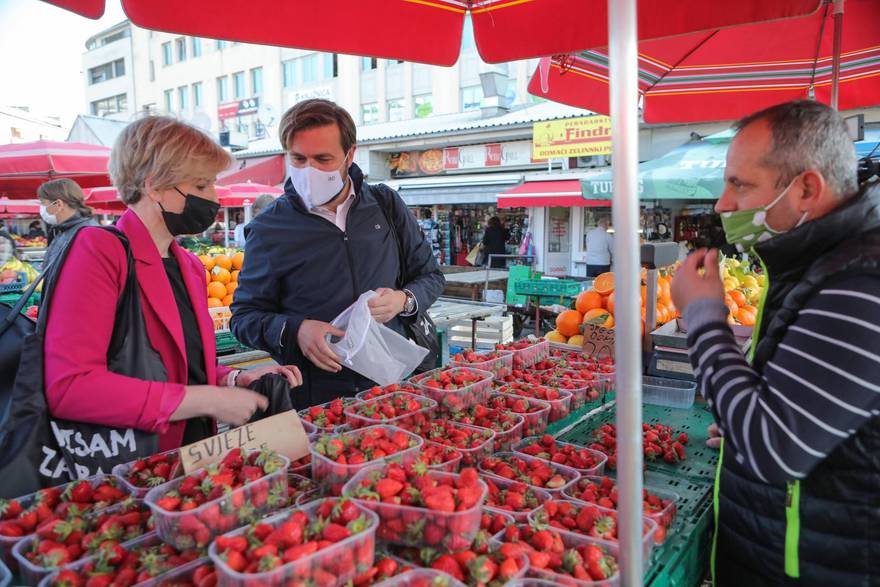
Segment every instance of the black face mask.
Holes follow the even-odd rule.
[[[181,213],[168,212],[159,204],[166,227],[173,236],[195,234],[203,232],[211,226],[220,208],[220,204],[191,194],[185,194],[176,187],[174,189],[185,198],[185,206]]]

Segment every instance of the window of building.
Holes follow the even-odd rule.
[[[155,64],[153,60],[149,60],[149,79],[151,82],[155,81]]]
[[[179,38],[175,40],[177,56],[178,63],[184,61],[187,59],[187,55],[186,42],[185,38]]]
[[[298,86],[297,71],[297,60],[290,60],[282,63],[283,71],[283,84],[286,89],[292,88]]]
[[[403,100],[398,99],[387,101],[388,121],[399,121],[404,119],[404,113],[405,109]]]
[[[251,83],[251,96],[258,96],[262,94],[262,67],[250,69]]]
[[[323,55],[324,69],[324,79],[332,79],[338,77],[338,55],[335,53],[328,53]]]
[[[192,85],[193,104],[194,108],[198,108],[202,106],[202,82],[197,82]]]
[[[379,122],[379,111],[377,103],[363,104],[361,112],[363,124],[369,124]]]
[[[109,114],[124,112],[127,108],[127,94],[122,94],[101,100],[90,102],[92,115],[99,116],[105,116]]]
[[[216,49],[218,50],[222,50],[226,48],[227,44],[227,42],[223,40],[217,40],[216,43]]]
[[[183,112],[187,111],[189,108],[188,99],[189,97],[188,86],[182,86],[178,88],[178,102],[180,111]]]
[[[173,61],[172,56],[172,48],[170,42],[166,42],[162,44],[163,66],[167,66],[171,65]]]
[[[193,58],[202,56],[202,50],[201,39],[195,37],[191,39],[191,51]]]
[[[114,61],[89,69],[89,81],[90,85],[94,84],[125,75],[125,64],[124,59],[121,58]]]
[[[425,94],[414,97],[414,115],[418,118],[422,118],[430,116],[433,111],[432,98],[432,94]]]
[[[462,88],[461,93],[461,108],[462,112],[465,112],[479,109],[483,96],[481,86],[470,86],[472,87]]]
[[[167,113],[173,112],[173,90],[164,90],[164,97],[165,109]]]
[[[108,36],[102,38],[100,42],[101,45],[104,46],[117,41],[130,37],[130,29],[125,29],[123,30]]]
[[[237,124],[238,133],[239,132],[243,134],[248,135],[249,131],[249,124],[245,122],[241,121]]]
[[[405,63],[404,62],[404,60],[396,59],[390,59],[388,60],[387,61],[387,65],[391,66],[401,64]]]
[[[245,75],[243,71],[241,72],[237,72],[233,74],[233,82],[234,98],[239,99],[245,97],[246,92],[245,79]]]
[[[302,58],[302,80],[304,84],[314,83],[320,81],[319,72],[320,72],[319,65],[320,54],[314,54]]]
[[[378,65],[378,61],[377,58],[365,57],[361,57],[361,65],[362,71],[368,71],[377,69]]]
[[[218,102],[221,103],[227,101],[229,97],[228,88],[228,76],[222,76],[217,78],[217,90]]]

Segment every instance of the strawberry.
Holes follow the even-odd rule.
[[[579,470],[585,474],[592,474],[608,459],[603,453],[566,443],[560,442],[550,435],[545,435],[540,438],[529,438],[516,447],[516,451],[527,455],[570,467]]]
[[[519,455],[515,453],[498,453],[494,456],[482,460],[479,467],[481,471],[506,479],[514,479],[535,487],[552,491],[564,487],[570,480],[569,474],[564,472],[555,465],[545,461],[524,455]]]
[[[130,484],[138,488],[147,489],[163,484],[170,480],[177,471],[179,463],[179,454],[176,450],[136,460],[130,464],[124,475],[125,480]]]
[[[437,404],[433,400],[409,393],[393,393],[382,397],[378,400],[368,400],[348,407],[345,411],[346,418],[353,428],[385,423],[392,423],[399,426],[402,422],[413,425],[420,425],[429,421],[430,415]]]
[[[420,389],[420,393],[436,401],[441,409],[451,412],[455,412],[480,402],[484,393],[491,381],[492,377],[489,373],[464,367],[456,367],[448,369],[432,371],[413,377],[410,381]],[[461,392],[468,389],[468,394],[449,392]]]
[[[362,401],[366,401],[380,397],[392,393],[399,392],[403,392],[420,395],[420,389],[408,383],[396,383],[383,387],[376,386],[370,389],[357,394],[356,399]]]

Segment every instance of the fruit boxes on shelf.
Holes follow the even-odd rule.
[[[575,280],[549,279],[531,279],[529,280],[520,280],[515,283],[515,292],[517,295],[536,296],[566,296],[573,297],[578,295],[582,291],[583,283]]]
[[[457,473],[463,457],[462,452],[453,447],[431,441],[425,440],[417,459],[425,464],[429,469],[451,473]]]
[[[375,536],[379,520],[375,513],[351,501],[330,498],[314,501],[300,508],[290,509],[219,537],[210,546],[208,554],[216,567],[219,587],[242,587],[256,585],[263,587],[280,587],[286,585],[343,585],[355,579],[360,571],[373,565],[375,554]],[[250,548],[252,541],[269,546],[270,540],[278,543],[277,553],[259,556],[258,549]]]
[[[153,489],[146,495],[145,502],[152,509],[158,533],[164,542],[180,549],[206,546],[214,537],[247,524],[271,512],[287,506],[289,458],[269,451],[244,451],[237,449],[227,454],[220,463],[199,470]]]
[[[453,367],[460,367],[476,369],[483,371],[491,372],[497,378],[504,377],[511,374],[513,370],[514,355],[513,351],[507,351],[501,350],[481,352],[470,349],[454,355],[450,358],[450,365]]]
[[[457,367],[436,369],[410,378],[409,382],[421,389],[421,394],[432,399],[437,402],[440,409],[453,412],[462,410],[483,402],[488,394],[494,377],[493,373],[470,368]]]
[[[358,473],[344,488],[343,494],[376,513],[379,519],[378,538],[386,543],[458,551],[469,547],[479,530],[481,521],[481,509],[489,488],[473,468],[464,469],[461,474],[447,473],[392,464],[381,468],[369,468]],[[401,504],[385,501],[400,498]]]
[[[463,411],[449,415],[449,420],[460,423],[489,429],[495,432],[493,451],[503,451],[510,450],[512,445],[519,442],[523,437],[524,418],[520,415],[505,410],[493,409],[480,404]]]
[[[512,447],[513,452],[526,455],[569,467],[577,471],[582,475],[601,475],[604,471],[604,467],[608,456],[601,452],[580,446],[560,441],[549,435],[544,435],[540,437],[535,436],[526,438]]]
[[[489,487],[486,503],[484,509],[493,512],[500,512],[511,517],[515,522],[522,523],[527,522],[529,515],[540,507],[543,503],[552,498],[551,494],[547,491],[527,484],[523,482],[484,474],[483,479]]]
[[[312,478],[332,495],[338,496],[347,482],[362,470],[370,466],[392,461],[403,464],[409,464],[416,460],[424,441],[421,437],[406,430],[393,426],[377,425],[335,435],[325,435],[309,446],[312,459]]]
[[[446,420],[435,420],[427,425],[411,429],[426,441],[431,441],[454,448],[462,454],[461,465],[466,466],[475,466],[479,460],[492,453],[495,432],[491,429],[463,424]]]
[[[427,397],[403,392],[395,392],[375,399],[363,401],[349,406],[344,409],[345,419],[353,430],[374,425],[388,425],[405,427],[410,426],[418,426],[429,422],[437,406],[437,402]]]
[[[503,479],[519,480],[530,486],[545,490],[553,496],[559,496],[565,488],[575,483],[580,477],[580,473],[569,467],[522,454],[511,452],[499,452],[480,461],[478,467],[480,471],[486,475]]]
[[[550,342],[542,339],[536,340],[531,340],[525,339],[517,342],[496,345],[496,350],[504,350],[514,352],[513,365],[514,370],[529,367],[547,358],[549,354]]]
[[[522,432],[524,436],[530,436],[542,434],[548,425],[551,408],[550,403],[540,400],[522,397],[510,394],[499,393],[493,390],[486,399],[485,405],[491,409],[499,409],[522,416],[524,420]]]

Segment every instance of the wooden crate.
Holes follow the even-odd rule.
[[[486,318],[478,320],[476,324],[476,330],[477,348],[492,348],[495,344],[513,341],[513,316],[491,316]],[[472,344],[472,322],[469,318],[452,322],[448,328],[450,346],[459,346],[465,348],[470,348]]]

